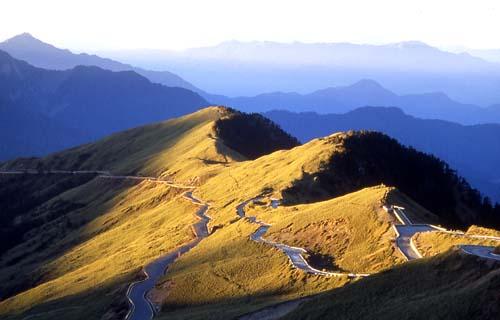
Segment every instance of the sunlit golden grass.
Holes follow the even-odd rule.
[[[234,162],[199,188],[198,192],[202,198],[211,203],[214,209],[214,224],[226,224],[235,219],[235,207],[240,202],[267,192],[281,198],[281,191],[292,184],[294,180],[301,178],[309,173],[317,172],[321,164],[327,160],[335,150],[335,145],[327,138],[322,139],[316,139],[305,145],[288,150],[275,152],[252,161]]]
[[[133,174],[160,177],[174,176],[180,180],[191,178],[202,178],[211,171],[221,167],[228,162],[245,159],[240,154],[226,147],[215,138],[215,134],[213,129],[214,121],[222,116],[225,110],[218,107],[210,107],[182,117],[117,133],[96,142],[51,155],[43,159],[43,167],[52,169],[97,170],[108,170],[118,174]],[[6,163],[3,168],[36,167],[36,161],[28,160],[19,160]]]
[[[43,283],[19,294],[0,303],[0,314],[17,313],[47,302],[63,299],[98,288],[119,278],[124,278],[128,281],[143,265],[193,238],[191,225],[196,219],[194,215],[198,207],[181,197],[181,191],[162,185],[145,182],[123,188],[120,181],[104,181],[97,179],[77,189],[64,193],[60,198],[70,202],[75,200],[86,205],[82,209],[72,212],[73,218],[90,216],[92,220],[82,227],[67,234],[51,244],[49,248],[39,252],[33,252],[30,258],[12,267],[2,268],[2,277],[8,278],[14,274],[19,274],[21,282],[23,277],[41,277]],[[29,244],[10,250],[14,254],[21,254],[23,250],[29,251]],[[64,231],[61,225],[48,226],[54,229],[55,234]],[[37,236],[42,237],[48,232],[40,232]]]
[[[230,318],[287,299],[319,292],[329,288],[341,286],[348,281],[347,277],[333,278],[324,278],[308,275],[299,270],[293,268],[284,254],[268,245],[257,243],[249,239],[250,235],[257,229],[256,225],[241,220],[235,223],[217,231],[174,263],[167,274],[157,287],[162,287],[164,283],[170,283],[159,319],[213,319]]]
[[[395,249],[393,242],[395,235],[392,227],[392,217],[382,209],[383,200],[392,189],[383,186],[369,188],[330,200],[309,204],[286,207],[282,207],[264,214],[260,218],[273,224],[266,238],[294,246],[303,247],[312,253],[317,253],[333,258],[333,262],[339,270],[360,273],[370,273],[377,272],[405,261]]]
[[[488,239],[480,239],[440,232],[441,231],[435,231],[431,232],[421,233],[415,235],[413,239],[418,249],[423,256],[427,257],[448,251],[451,248],[458,245],[473,245],[496,246],[500,245],[500,241]]]
[[[329,136],[290,150],[275,152],[252,161],[246,161],[241,155],[225,146],[214,134],[214,121],[223,115],[224,109],[212,107],[181,118],[118,133],[94,144],[84,146],[48,157],[43,162],[47,168],[109,170],[116,174],[130,174],[161,177],[198,185],[194,195],[210,204],[211,227],[216,231],[175,262],[157,287],[163,308],[159,318],[184,319],[231,318],[271,304],[341,286],[348,282],[347,277],[325,277],[308,275],[293,268],[285,254],[269,245],[254,242],[248,239],[258,226],[236,217],[236,207],[240,202],[264,194],[282,199],[282,192],[298,180],[310,179],[308,186],[320,189],[312,177],[334,153],[344,151]],[[136,278],[142,266],[193,238],[191,225],[195,220],[194,214],[198,207],[181,198],[182,190],[148,182],[141,183],[119,180],[96,179],[48,201],[31,214],[50,215],[58,205],[69,206],[65,213],[72,227],[68,229],[67,220],[57,219],[31,232],[32,238],[9,252],[0,262],[2,269],[0,280],[12,286],[29,283],[26,291],[0,303],[0,315],[18,313],[18,318],[38,314],[37,318],[48,319],[55,317],[77,319],[99,318],[113,304],[125,301],[124,288]],[[292,245],[302,246],[312,252],[333,258],[335,267],[343,271],[365,273],[379,272],[404,261],[394,246],[393,217],[381,209],[383,203],[403,205],[414,221],[434,222],[435,217],[404,195],[389,187],[379,186],[361,190],[335,199],[314,203],[291,206],[284,205],[275,210],[263,205],[250,205],[246,212],[274,225],[265,237]],[[293,199],[300,203],[307,203],[311,199]],[[9,163],[13,167],[24,163]]]
[[[500,231],[494,229],[482,227],[474,225],[473,225],[469,227],[466,232],[467,235],[480,235],[489,236],[500,237]]]
[[[159,319],[231,318],[281,301],[324,291],[330,287],[337,287],[346,283],[346,278],[312,276],[293,268],[285,254],[268,245],[254,242],[248,239],[258,226],[235,218],[238,200],[229,202],[224,208],[235,222],[220,229],[174,263],[157,287],[161,293],[163,307]],[[248,216],[257,216],[261,220],[273,224],[266,238],[301,246],[334,257],[337,264],[341,269],[352,272],[376,272],[406,261],[395,249],[393,242],[395,235],[391,227],[394,218],[380,208],[389,194],[396,191],[391,188],[380,186],[365,189],[345,196],[323,202],[271,209],[265,199],[262,204],[248,205],[246,212]],[[259,194],[258,184],[254,182],[251,196],[244,198],[238,189],[236,196],[246,199]],[[408,198],[400,205],[412,205]],[[220,214],[211,210],[212,215]]]

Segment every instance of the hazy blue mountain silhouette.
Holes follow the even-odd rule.
[[[332,87],[305,94],[282,92],[266,93],[251,97],[239,97],[231,98],[221,95],[210,94],[196,87],[174,74],[166,71],[150,71],[94,55],[73,53],[38,40],[26,32],[0,43],[0,48],[5,50],[15,57],[42,68],[61,70],[69,69],[79,65],[96,66],[113,71],[126,70],[133,70],[147,78],[152,82],[187,88],[198,93],[211,103],[232,106],[245,111],[265,111],[279,108],[294,111],[315,111],[320,113],[345,112],[364,106],[396,106],[402,108],[406,113],[424,118],[443,119],[466,124],[500,122],[500,108],[481,108],[475,105],[459,103],[441,92],[417,94],[398,95],[372,80],[357,80],[353,85]],[[268,72],[284,72],[277,75],[287,81],[295,79],[287,76],[288,68],[294,66],[294,70],[300,73],[304,65],[321,65],[328,69],[330,65],[356,66],[370,71],[376,64],[378,69],[397,67],[403,70],[409,69],[410,77],[415,70],[425,69],[468,72],[472,70],[491,70],[491,64],[466,54],[459,55],[442,51],[419,42],[405,42],[396,44],[379,46],[346,44],[284,44],[269,42],[259,42],[245,43],[233,41],[223,43],[214,47],[190,49],[174,59],[181,66],[185,63],[192,66],[194,61],[210,59],[210,83],[216,82],[220,73],[226,73],[225,68],[239,68],[238,72],[245,72],[244,79],[251,77],[254,72],[253,67],[247,68],[249,62],[258,62],[266,66]],[[258,83],[268,82],[270,78],[262,76]],[[230,76],[220,81],[233,83]],[[280,83],[269,84],[269,89]],[[470,80],[466,79],[462,82],[470,84]],[[179,67],[172,62],[171,67]],[[291,55],[291,47],[295,50]],[[203,70],[203,62],[199,67]]]
[[[0,105],[0,135],[2,138],[0,144],[0,160],[4,160],[21,156],[37,156],[46,154],[68,148],[72,146],[86,142],[89,140],[88,136],[77,130],[68,128],[56,121],[45,116],[15,107],[9,107],[5,105]]]
[[[46,69],[59,70],[67,70],[81,65],[86,66],[94,66],[113,71],[126,71],[130,70],[144,76],[152,82],[161,84],[172,87],[182,87],[196,92],[201,93],[202,91],[177,75],[167,71],[154,71],[138,68],[109,59],[84,53],[76,54],[66,49],[61,49],[40,40],[27,33],[23,33],[0,43],[0,49],[8,53],[16,59],[24,60],[34,66]]]
[[[442,119],[465,124],[488,123],[500,123],[500,107],[485,108],[474,105],[464,104],[454,101],[444,94],[440,92],[421,94],[398,95],[386,89],[373,80],[362,80],[348,86],[333,87],[306,94],[276,92],[263,94],[252,97],[238,97],[234,98],[222,97],[212,97],[212,102],[226,104],[247,111],[255,111],[262,112],[274,109],[284,109],[297,112],[310,111],[321,113],[341,113],[365,106],[395,106],[401,108],[407,113],[418,117],[432,119]]]
[[[442,92],[458,102],[487,106],[500,102],[500,64],[492,63],[465,53],[459,54],[444,51],[420,42],[406,42],[383,45],[367,45],[344,43],[300,43],[246,42],[230,41],[216,46],[191,49],[181,52],[138,51],[120,52],[120,59],[141,66],[157,69],[166,68],[191,80],[206,91],[231,96],[251,96],[266,92],[276,91],[305,93],[330,86],[348,85],[362,79],[374,79],[390,90],[399,94],[409,93]]]
[[[3,108],[4,121],[11,119],[16,124],[9,130],[2,130],[11,137],[26,135],[31,132],[34,136],[37,131],[30,125],[38,119],[42,126],[51,127],[50,132],[56,132],[60,127],[62,135],[66,135],[64,147],[95,139],[111,133],[140,125],[176,117],[193,112],[209,104],[195,92],[176,87],[168,87],[158,84],[154,84],[145,78],[132,71],[113,72],[95,67],[80,66],[64,71],[47,70],[34,67],[25,62],[13,58],[7,53],[0,51],[0,104]],[[15,156],[41,154],[46,150],[55,150],[59,140],[54,138],[54,145],[26,151]],[[3,139],[1,149],[6,150],[12,147],[8,145],[9,139]],[[6,158],[8,154],[0,154],[0,158]],[[27,121],[21,121],[24,115]],[[51,143],[48,138],[46,144]],[[8,116],[12,112],[12,117]]]
[[[424,120],[407,115],[397,108],[379,107],[365,107],[343,114],[319,114],[311,112],[301,113],[295,113],[287,111],[271,111],[263,114],[280,125],[286,131],[297,137],[303,142],[339,131],[354,130],[371,130],[383,132],[395,138],[404,144],[434,155],[446,161],[471,183],[485,194],[498,201],[500,200],[500,172],[497,167],[500,162],[500,124],[490,124],[466,126],[442,120]]]

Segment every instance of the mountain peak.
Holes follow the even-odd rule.
[[[29,33],[22,33],[11,38],[1,43],[3,49],[7,51],[11,50],[20,51],[38,51],[42,50],[48,52],[54,52],[60,50],[52,45],[44,42],[35,37]]]
[[[354,87],[366,89],[381,89],[385,90],[385,88],[377,82],[371,79],[361,79],[350,86],[350,87]]]
[[[43,42],[32,35],[32,34],[25,32],[26,33],[22,33],[15,36],[6,40],[5,43],[15,43],[24,44],[32,42],[40,43],[44,43]]]
[[[414,49],[418,48],[423,49],[427,49],[434,48],[425,43],[420,41],[402,41],[404,42],[399,42],[387,45],[389,46],[401,49]]]

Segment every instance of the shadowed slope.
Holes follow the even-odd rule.
[[[496,319],[500,314],[498,303],[498,292],[500,288],[500,264],[487,262],[479,258],[463,254],[453,250],[435,257],[406,264],[376,275],[366,278],[342,288],[324,294],[304,303],[283,319],[323,319],[328,318],[343,319]]]

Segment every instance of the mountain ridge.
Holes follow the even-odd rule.
[[[409,114],[422,118],[447,120],[465,124],[494,123],[500,123],[500,109],[493,107],[485,108],[474,105],[460,103],[452,100],[445,94],[441,92],[433,92],[427,93],[398,95],[371,79],[363,79],[347,86],[331,87],[314,91],[307,94],[301,94],[294,92],[278,92],[266,93],[251,97],[237,97],[233,98],[221,97],[212,97],[215,102],[234,106],[245,111],[255,111],[262,112],[274,109],[287,109],[295,112],[314,111],[322,114],[345,112],[361,107],[370,106],[376,106],[399,107]]]
[[[66,147],[101,137],[107,134],[135,126],[178,116],[194,111],[209,104],[196,93],[183,88],[168,87],[152,83],[144,77],[132,71],[113,72],[93,66],[80,66],[64,71],[48,70],[34,67],[23,61],[12,58],[8,53],[0,51],[0,103],[10,108],[16,108],[27,114],[32,114],[54,122],[54,127],[61,126],[81,132],[86,138],[75,136],[74,143],[68,136]],[[31,130],[21,120],[15,131],[4,131],[6,137],[16,136],[16,130]],[[41,151],[33,144],[33,149],[24,155],[39,155]],[[52,151],[56,150],[55,146],[48,149]],[[50,144],[50,138],[45,143]],[[0,156],[5,159],[5,154]]]
[[[178,257],[152,292],[160,308],[158,316],[162,318],[177,316],[184,318],[235,317],[278,302],[337,288],[351,282],[347,276],[323,277],[305,273],[291,266],[288,258],[273,247],[250,240],[258,228],[252,219],[276,225],[272,230],[273,239],[281,228],[297,230],[294,234],[284,230],[279,236],[309,240],[317,246],[306,248],[311,254],[330,253],[323,260],[337,262],[346,272],[361,271],[379,272],[405,262],[393,244],[393,224],[396,218],[381,205],[398,204],[410,208],[412,217],[432,217],[435,223],[448,223],[448,217],[440,212],[435,216],[392,187],[379,184],[384,181],[404,185],[385,177],[395,176],[394,166],[406,168],[403,173],[416,168],[414,176],[400,175],[411,188],[406,188],[413,196],[423,195],[417,190],[437,190],[434,206],[438,208],[447,202],[446,195],[454,192],[446,182],[440,190],[435,170],[425,170],[430,162],[451,184],[466,185],[441,162],[422,153],[406,148],[384,135],[371,132],[336,133],[299,146],[276,126],[256,115],[236,116],[236,111],[222,107],[210,107],[182,117],[117,133],[97,141],[42,158],[17,159],[0,164],[0,170],[19,170],[15,173],[0,175],[0,199],[8,202],[0,225],[16,233],[15,241],[0,257],[0,292],[9,294],[0,303],[0,314],[15,319],[36,315],[43,319],[58,316],[62,318],[91,319],[105,316],[113,319],[123,318],[127,309],[127,288],[129,284],[142,279],[140,271],[144,265],[163,257],[193,239],[192,225],[196,219],[194,214],[200,208],[182,196],[187,189],[209,206],[209,235],[194,248]],[[263,132],[269,140],[277,142],[273,151],[263,145],[254,161],[226,144],[252,139],[254,131]],[[459,192],[454,200],[471,211],[468,217],[477,222],[482,222],[483,213],[473,206],[479,199],[467,200],[468,194]],[[228,140],[217,125],[221,118],[244,132]],[[373,168],[370,153],[373,146],[386,155],[389,148],[390,162],[379,156]],[[241,203],[246,204],[245,218],[237,215]],[[350,163],[365,169],[351,175]],[[290,192],[298,183],[308,186],[297,193]],[[244,126],[240,125],[242,119],[249,122]]]
[[[45,69],[64,70],[71,69],[79,65],[95,66],[112,71],[125,71],[130,70],[142,75],[151,81],[172,87],[182,87],[198,93],[203,92],[177,75],[167,71],[155,71],[139,68],[93,54],[82,53],[76,54],[67,49],[61,49],[40,40],[28,33],[24,33],[8,39],[0,43],[0,49],[9,53],[20,60],[24,60],[33,65]]]
[[[500,65],[472,56],[444,51],[434,47],[418,45],[407,43],[383,45],[361,45],[345,43],[335,44],[281,43],[262,42],[244,43],[234,41],[221,46],[188,49],[181,52],[164,52],[156,50],[125,51],[105,53],[127,62],[156,69],[167,69],[183,75],[208,92],[222,94],[230,97],[241,96],[252,96],[271,91],[298,92],[302,94],[333,85],[337,86],[350,84],[365,78],[374,79],[391,90],[400,94],[442,91],[453,99],[462,103],[486,106],[498,103],[498,79],[500,75]]]
[[[498,160],[500,162],[500,142],[497,138],[500,134],[500,124],[487,124],[467,126],[442,120],[430,120],[417,118],[406,114],[401,109],[394,107],[363,107],[344,113],[335,114],[297,113],[286,111],[269,111],[264,114],[303,142],[319,137],[334,131],[357,130],[365,129],[383,132],[405,144],[435,155],[446,161],[463,176],[467,177],[472,184],[493,199],[500,201],[500,185],[494,182],[498,179],[495,174]],[[485,142],[490,148],[483,148]]]

